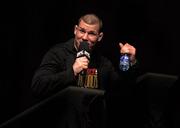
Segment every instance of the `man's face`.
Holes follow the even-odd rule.
[[[89,45],[89,49],[91,50],[94,45],[99,41],[100,41],[103,35],[102,31],[100,34],[99,31],[99,24],[96,24],[92,25],[88,24],[81,20],[81,21],[78,26],[77,24],[74,29],[75,39],[76,43],[76,47],[79,48],[80,42],[85,41],[87,41]]]

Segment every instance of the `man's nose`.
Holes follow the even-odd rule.
[[[84,32],[83,39],[86,40],[87,40],[88,36],[88,35],[87,31],[85,34]]]

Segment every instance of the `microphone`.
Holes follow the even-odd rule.
[[[76,57],[78,58],[79,57],[86,56],[88,60],[89,58],[90,60],[90,51],[88,42],[82,41],[84,42],[80,42],[80,43],[77,55]]]
[[[77,55],[76,57],[78,58],[79,57],[83,57],[83,56],[87,57],[88,60],[90,60],[90,51],[88,42],[84,41],[82,42],[80,42],[80,43]],[[83,76],[85,74],[85,70],[82,70],[81,73]]]

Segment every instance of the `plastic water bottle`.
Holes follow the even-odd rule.
[[[120,70],[125,71],[127,71],[130,67],[130,59],[128,54],[122,54],[120,57],[120,61],[119,66]]]

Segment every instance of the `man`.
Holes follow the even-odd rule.
[[[98,50],[97,44],[101,43],[103,36],[102,28],[103,24],[100,18],[94,14],[87,14],[79,18],[78,24],[74,26],[74,38],[69,40],[66,42],[57,44],[46,53],[39,68],[36,72],[33,79],[32,83],[32,87],[34,91],[42,97],[52,95],[52,94],[61,90],[69,86],[77,86],[86,88],[105,89],[105,90],[111,88],[112,85],[118,84],[115,86],[125,86],[120,82],[129,78],[128,82],[131,81],[133,71],[136,64],[136,50],[133,46],[128,43],[123,44],[119,42],[119,53],[121,54],[125,53],[129,54],[131,66],[129,70],[125,73],[119,70],[115,71],[112,63],[108,59],[101,55],[101,54]],[[86,51],[89,55],[78,56],[80,45],[85,42],[88,44],[88,50]]]

